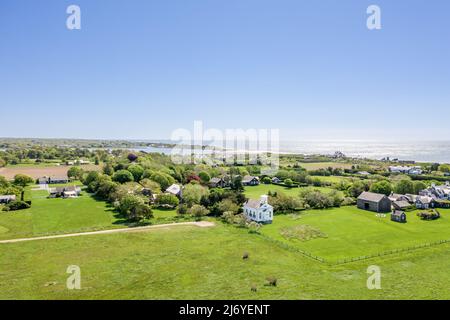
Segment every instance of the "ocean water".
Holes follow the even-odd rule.
[[[350,157],[361,158],[375,159],[379,160],[386,157],[393,159],[421,162],[429,162],[450,163],[450,141],[397,141],[345,140],[340,141],[334,140],[316,140],[312,141],[279,141],[279,153],[292,153],[309,155],[314,154],[330,155],[337,151],[339,151]],[[171,149],[165,148],[151,148],[141,148],[140,150],[151,152],[158,152],[170,154]],[[210,153],[210,151],[205,150],[204,154]]]
[[[332,154],[337,151],[343,152],[347,156],[359,158],[378,159],[389,157],[392,159],[398,158],[400,160],[410,160],[424,162],[429,162],[450,163],[450,141],[419,141],[415,142],[395,141],[362,141],[280,141],[280,152],[308,154]]]

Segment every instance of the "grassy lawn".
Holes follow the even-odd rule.
[[[314,163],[299,163],[299,165],[303,168],[307,170],[311,170],[326,169],[330,167],[334,168],[349,169],[352,167],[352,163],[329,162],[318,162]]]
[[[384,218],[379,218],[372,212],[360,210],[355,207],[344,207],[335,209],[306,211],[297,216],[287,215],[275,215],[273,224],[264,226],[260,231],[265,235],[292,245],[333,262],[342,259],[375,254],[394,249],[398,249],[435,241],[450,239],[450,210],[440,209],[442,217],[434,221],[424,221],[419,219],[414,212],[407,213],[407,223],[403,224],[390,221],[389,214]],[[315,228],[326,234],[327,238],[318,238],[306,241],[295,239],[289,240],[282,236],[280,232],[296,225],[307,225]]]
[[[96,199],[84,191],[80,197],[71,199],[63,199],[59,198],[51,199],[47,198],[48,192],[44,190],[30,191],[28,186],[25,198],[32,200],[32,206],[30,209],[11,212],[0,212],[0,239],[5,239],[29,237],[63,233],[81,232],[125,227],[127,222],[114,211],[112,207],[105,202]],[[151,224],[166,223],[176,221],[177,215],[175,210],[171,210],[153,209],[154,218],[146,222]]]
[[[318,179],[323,182],[336,183],[338,183],[344,180],[356,179],[354,178],[345,177],[339,176],[310,176],[314,179]]]
[[[30,209],[13,212],[0,212],[0,226],[8,229],[8,232],[0,233],[0,239],[19,238],[61,233],[79,232],[110,228],[120,227],[120,218],[116,217],[116,214],[105,202],[97,200],[84,192],[80,197],[72,199],[60,199],[62,198],[50,199],[47,198],[48,193],[44,190],[30,192],[32,200],[32,206]]]
[[[287,188],[282,186],[269,184],[261,184],[257,186],[246,186],[244,193],[246,197],[253,199],[259,199],[260,196],[268,193],[269,191],[274,192],[280,192],[289,195],[294,196],[298,196],[300,192],[303,188]],[[312,189],[316,189],[325,192],[329,192],[333,190],[333,189],[325,187],[315,187]]]
[[[244,230],[218,224],[212,228],[177,227],[138,233],[100,235],[0,245],[0,282],[2,286],[0,299],[256,299],[448,299],[450,295],[448,288],[450,280],[448,252],[450,245],[423,249],[410,253],[364,262],[331,267],[313,261],[296,253],[288,251],[256,235],[250,234]],[[371,264],[379,265],[382,271],[382,290],[367,290],[367,267]],[[70,264],[81,268],[81,290],[68,290],[65,285],[69,275],[65,272]],[[269,276],[277,277],[278,283],[276,287],[265,286],[266,280]],[[242,260],[244,250],[250,254],[249,260]],[[251,285],[256,285],[258,292],[250,292]]]

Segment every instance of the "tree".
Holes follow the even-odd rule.
[[[284,184],[289,187],[293,185],[293,181],[292,180],[288,178],[289,179],[285,179],[284,182]]]
[[[82,168],[76,166],[72,166],[68,171],[67,174],[69,178],[73,178],[77,180],[81,180],[83,176],[84,172]]]
[[[131,154],[128,154],[127,159],[131,162],[135,162],[138,158],[138,156],[133,153],[129,153]]]
[[[147,189],[149,189],[152,193],[153,194],[157,194],[161,193],[161,189],[160,185],[156,182],[149,179],[144,179],[139,182],[141,186]]]
[[[205,171],[201,171],[198,175],[201,180],[201,182],[205,183],[209,182],[211,178],[208,172]]]
[[[120,170],[114,173],[113,177],[113,181],[119,182],[120,183],[124,183],[134,181],[134,177],[132,173],[130,171],[123,169],[124,170]]]
[[[171,194],[162,194],[158,196],[157,201],[156,201],[159,206],[167,206],[174,207],[178,206],[179,202],[179,200],[175,195]]]
[[[218,203],[217,207],[220,214],[222,214],[226,212],[231,212],[234,214],[238,213],[240,208],[240,206],[235,203],[230,199],[224,199]]]
[[[302,208],[304,207],[304,203],[299,198],[291,196],[286,195],[280,192],[275,195],[269,195],[270,201],[269,199],[269,203],[273,206],[275,212],[282,213],[286,213],[295,211],[297,209]]]
[[[6,165],[6,161],[4,159],[0,158],[0,168],[3,167],[7,166]]]
[[[270,177],[267,176],[262,179],[262,183],[266,184],[270,184],[271,182],[271,181]]]
[[[450,172],[450,165],[446,164],[441,164],[439,167],[439,171],[443,172],[448,173]],[[1,168],[1,164],[0,166]]]
[[[208,196],[209,193],[207,188],[204,187],[198,184],[191,184],[193,183],[186,185],[183,190],[182,196],[183,200],[189,207],[193,205],[194,204],[200,204],[201,198],[204,196]]]
[[[103,173],[107,175],[112,176],[114,174],[114,170],[113,166],[109,163],[107,163],[103,168]]]
[[[388,196],[389,195],[392,193],[392,186],[388,181],[384,180],[383,180],[373,184],[370,188],[370,191],[376,193],[383,194]]]
[[[189,214],[197,218],[208,215],[209,214],[209,210],[206,208],[204,206],[195,204],[188,210],[188,214]]]
[[[243,191],[244,189],[242,182],[242,178],[241,176],[237,176],[233,178],[231,182],[231,189],[234,190],[239,191]]]
[[[33,183],[35,180],[29,176],[22,174],[18,174],[14,176],[14,184],[23,188],[27,186],[29,184]]]
[[[150,179],[156,182],[160,185],[163,190],[166,190],[169,186],[175,182],[174,178],[167,174],[162,172],[154,172],[150,177]]]
[[[1,176],[0,177],[0,188],[4,188],[9,186],[9,182],[7,181],[5,177]]]
[[[35,180],[32,178],[26,175],[22,174],[16,174],[14,178],[14,184],[22,188],[21,195],[21,201],[25,200],[24,199],[24,192],[23,188],[24,188],[29,184],[34,182]]]
[[[134,177],[134,181],[139,182],[144,172],[144,168],[138,164],[133,164],[129,166],[128,166],[127,170],[132,173],[133,177]]]
[[[98,179],[100,175],[100,173],[96,171],[92,171],[88,172],[86,176],[85,176],[83,180],[83,184],[88,186],[94,181]]]
[[[427,186],[424,182],[420,181],[415,181],[413,182],[414,186],[414,194],[419,194],[419,192],[427,188]]]
[[[402,179],[396,183],[394,190],[396,193],[403,194],[413,194],[415,190],[414,189],[414,185],[412,181],[408,179]]]
[[[123,214],[129,219],[133,221],[140,221],[149,218],[153,217],[151,207],[146,204],[143,199],[135,195],[130,194],[124,197],[120,202],[119,207],[119,211]]]

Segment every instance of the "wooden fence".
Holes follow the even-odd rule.
[[[312,254],[299,248],[290,245],[282,241],[274,239],[270,237],[263,234],[258,234],[263,238],[283,248],[292,252],[299,253],[305,256],[321,263],[327,264],[331,266],[340,265],[348,263],[356,262],[384,256],[407,252],[423,248],[430,247],[443,244],[450,243],[450,239],[448,240],[441,240],[433,242],[420,244],[418,245],[390,250],[369,255],[362,256],[343,259],[333,261],[325,259],[321,257]]]

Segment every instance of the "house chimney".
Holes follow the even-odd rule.
[[[261,195],[260,199],[260,203],[261,205],[269,203],[268,202],[268,196],[266,195]]]

